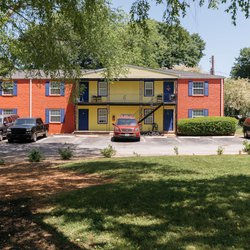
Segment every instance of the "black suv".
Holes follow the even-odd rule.
[[[11,126],[12,126],[15,121],[18,117],[17,115],[0,115],[0,141],[4,139],[3,138],[7,136],[7,129]]]
[[[246,118],[243,124],[243,129],[244,137],[246,138],[250,137],[250,117],[248,118]]]

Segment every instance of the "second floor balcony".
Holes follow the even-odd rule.
[[[85,105],[89,104],[93,105],[106,104],[113,104],[115,105],[120,104],[124,105],[135,104],[144,104],[142,105],[158,103],[175,104],[176,102],[176,95],[174,94],[166,94],[164,95],[163,93],[154,95],[155,96],[148,96],[140,95],[132,93],[118,93],[120,94],[115,93],[117,94],[112,94],[107,96],[89,95],[82,95],[77,99],[77,103],[80,104],[85,104]]]

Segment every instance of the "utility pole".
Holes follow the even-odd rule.
[[[213,75],[215,74],[215,66],[214,61],[214,57],[213,55],[210,59],[211,65],[210,74]]]

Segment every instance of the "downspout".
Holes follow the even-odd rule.
[[[29,117],[32,117],[32,79],[30,79],[29,86]]]
[[[221,110],[220,115],[223,116],[224,116],[224,79],[221,79],[221,81],[220,86],[221,84],[220,88],[221,92],[220,90],[221,93],[220,100],[221,108],[220,106]]]

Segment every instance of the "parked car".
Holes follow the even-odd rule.
[[[10,143],[16,140],[30,140],[36,142],[38,137],[47,137],[48,133],[48,124],[44,124],[41,118],[19,118],[15,121],[14,125],[7,129],[7,138]]]
[[[18,117],[18,115],[0,115],[0,141],[7,136],[7,129],[11,126],[12,126],[15,121]]]
[[[136,119],[133,115],[121,115],[117,120],[115,124],[113,124],[114,128],[114,135],[113,140],[125,138],[134,139],[135,139],[138,141],[140,141],[140,127]]]
[[[250,117],[246,118],[243,124],[243,133],[245,138],[246,138],[250,137]]]

